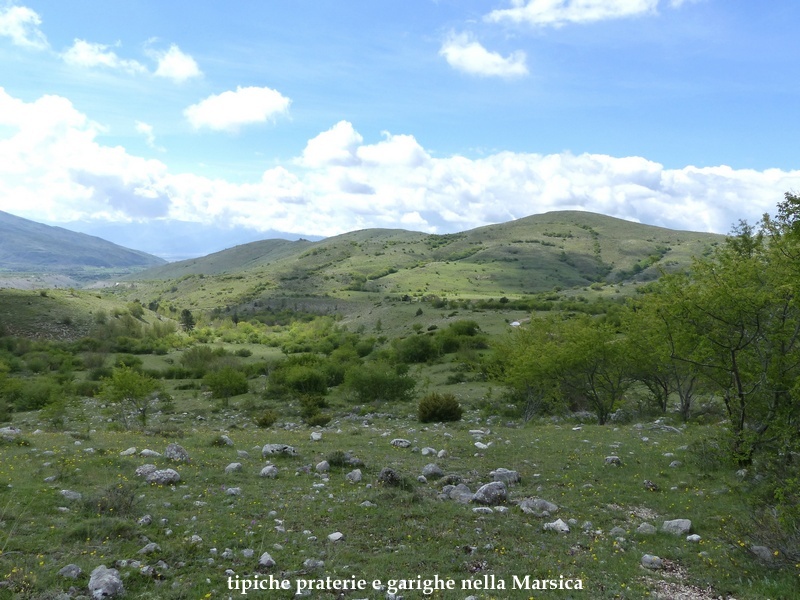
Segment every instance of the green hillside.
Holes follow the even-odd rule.
[[[272,302],[277,298],[318,298],[352,301],[388,296],[469,299],[517,297],[560,289],[652,280],[662,272],[687,267],[692,257],[702,255],[724,238],[715,234],[674,231],[586,212],[563,211],[543,214],[453,234],[438,235],[400,230],[371,229],[347,233],[316,242],[269,240],[239,246],[204,257],[165,265],[128,278],[134,291],[132,295],[146,304],[152,302],[205,309],[245,306],[257,301]]]

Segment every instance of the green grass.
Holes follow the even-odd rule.
[[[300,577],[407,579],[437,575],[457,581],[493,575],[511,585],[513,576],[582,578],[585,591],[574,597],[643,599],[659,579],[675,581],[678,568],[682,584],[707,587],[740,599],[791,598],[799,575],[795,566],[777,570],[764,567],[742,547],[749,543],[736,528],[748,518],[738,481],[731,471],[698,472],[684,447],[713,433],[713,427],[690,427],[684,434],[628,427],[585,426],[576,431],[571,423],[506,427],[499,418],[484,420],[473,410],[464,422],[426,427],[405,418],[414,406],[380,407],[381,416],[338,417],[323,433],[322,441],[312,442],[307,427],[256,429],[235,405],[231,410],[208,414],[208,421],[196,421],[188,400],[180,403],[175,414],[161,416],[163,428],[183,431],[182,438],[107,430],[102,416],[91,410],[90,423],[74,424],[89,434],[31,433],[38,425],[35,414],[19,415],[26,445],[6,442],[0,448],[0,575],[13,597],[32,598],[76,583],[59,578],[57,570],[74,562],[85,571],[80,586],[95,566],[132,558],[156,567],[158,578],[142,575],[136,567],[121,567],[130,597],[187,598],[226,597],[226,568],[243,577],[267,576],[256,567],[261,552],[269,552],[278,564],[270,573],[295,580]],[[520,471],[522,482],[510,488],[507,514],[476,515],[469,506],[438,498],[441,484],[415,482],[423,467],[433,461],[475,489],[499,466]],[[363,482],[354,485],[344,478],[350,467],[333,467],[327,479],[314,473],[313,465],[341,450],[365,461]],[[702,540],[698,545],[667,534],[643,536],[634,531],[644,520],[657,526],[673,518],[689,518]],[[131,446],[162,451],[170,441],[177,441],[190,452],[192,463],[175,465],[162,458],[121,457],[118,453]],[[148,486],[133,476],[137,466],[149,462],[179,470],[182,481],[175,487]],[[259,478],[264,443],[286,443],[297,447],[300,456],[272,459],[281,471],[276,480]],[[527,497],[543,497],[561,507],[549,520],[524,514],[516,504]],[[389,445],[393,437],[406,437],[418,448],[446,449],[448,456],[441,460]],[[411,484],[405,488],[386,488],[376,481],[380,469],[394,467]],[[570,597],[548,592],[499,591],[474,593],[480,598]],[[670,560],[671,572],[644,571],[638,563],[645,552]],[[542,531],[543,523],[557,518],[577,520],[569,535]],[[489,450],[478,451],[468,429],[488,428]],[[137,555],[147,538],[162,547],[153,557]],[[211,442],[223,431],[235,441],[235,447],[218,447]],[[322,560],[325,568],[307,574],[302,562],[310,558]],[[62,488],[81,492],[84,500],[70,503],[58,493]],[[623,458],[622,467],[605,466],[604,457],[613,453]],[[462,598],[471,593],[459,590],[434,594],[437,598]],[[225,474],[225,465],[242,461],[243,472]],[[343,542],[331,543],[326,537],[337,530],[345,534]],[[623,542],[608,533],[615,525],[624,528]],[[654,481],[661,490],[652,493],[643,486],[644,478]],[[242,496],[226,496],[226,487],[242,487]],[[152,525],[137,523],[146,513],[152,516]],[[684,462],[679,469],[667,467],[675,458]],[[241,553],[247,548],[256,552],[250,560]],[[295,473],[302,466],[312,466],[311,473]],[[232,559],[221,558],[227,547],[233,551]],[[242,460],[236,450],[246,450],[251,456]],[[407,592],[406,598],[422,598],[421,593]],[[193,534],[202,537],[202,543],[191,544]],[[583,521],[591,521],[590,531],[582,531]],[[54,474],[59,478],[51,484],[43,481]],[[313,597],[335,598],[322,591]]]

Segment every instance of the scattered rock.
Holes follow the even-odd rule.
[[[190,457],[188,452],[181,446],[175,443],[170,443],[165,450],[164,456],[169,459],[178,462],[183,462],[185,463],[190,461]]]
[[[555,531],[561,533],[569,533],[570,529],[567,523],[565,523],[561,518],[555,521],[550,523],[546,523],[542,526],[544,531]]]
[[[324,561],[316,559],[306,559],[303,563],[304,568],[310,570],[323,568],[325,564]]]
[[[328,461],[324,460],[320,462],[315,466],[315,470],[320,473],[327,473],[330,469],[330,465]]]
[[[472,512],[478,514],[493,514],[494,510],[491,508],[487,506],[483,506],[481,507],[476,507],[472,509]]]
[[[74,491],[65,489],[60,491],[61,495],[68,500],[74,501],[78,501],[82,499],[82,494]]]
[[[503,482],[507,484],[514,484],[519,483],[521,479],[519,473],[516,471],[503,468],[499,468],[495,470],[490,472],[490,474],[494,479],[494,481],[499,481]]]
[[[643,523],[639,525],[636,531],[640,534],[647,535],[652,535],[657,532],[657,528],[649,523]]]
[[[362,479],[362,473],[360,469],[355,469],[347,474],[346,477],[347,480],[353,483],[359,483]]]
[[[644,480],[643,484],[645,488],[649,491],[653,491],[654,492],[659,490],[659,486],[655,483],[650,480]]]
[[[472,501],[477,503],[491,506],[500,504],[506,500],[507,496],[507,492],[505,484],[502,482],[495,481],[481,486],[474,494]]]
[[[694,534],[687,536],[686,540],[693,543],[699,543],[702,539],[700,535]]]
[[[158,469],[156,465],[152,464],[145,464],[138,467],[135,472],[135,475],[139,477],[147,477]]]
[[[443,493],[446,493],[449,498],[457,502],[465,504],[469,503],[474,499],[474,495],[466,484],[460,483],[454,486],[445,486],[447,491],[443,490]]]
[[[682,462],[677,460],[673,461],[669,464],[670,469],[671,468],[677,468],[681,466],[682,466]]]
[[[125,450],[120,452],[120,456],[130,456],[136,454],[138,448],[134,447],[129,447],[129,448]]]
[[[422,471],[422,475],[427,478],[441,478],[444,474],[443,470],[437,465],[434,463],[430,463],[425,466]]]
[[[332,533],[327,536],[329,541],[332,542],[338,542],[344,539],[344,534],[340,532],[335,532],[333,533]]]
[[[153,458],[163,456],[159,452],[149,449],[143,449],[139,454],[140,456],[145,457]]]
[[[676,535],[685,535],[690,533],[692,525],[691,520],[687,519],[676,519],[674,520],[664,521],[661,528],[662,532],[670,533]]]
[[[278,475],[278,468],[273,465],[264,466],[260,472],[260,477],[270,478],[275,479]]]
[[[166,469],[164,470],[157,470],[152,472],[146,476],[146,481],[149,483],[161,485],[168,485],[178,483],[180,480],[180,476],[178,472],[172,469]]]
[[[378,476],[378,481],[385,485],[394,486],[398,485],[401,481],[401,476],[393,469],[388,467],[384,467],[380,472]]]
[[[486,444],[482,442],[475,442],[474,445],[477,449],[482,450],[486,450],[489,448],[489,444]]]
[[[146,555],[162,551],[159,545],[151,541],[138,551],[138,554]]]
[[[109,569],[104,565],[100,565],[91,572],[88,588],[94,600],[100,600],[117,596],[124,592],[123,582],[117,569]]]
[[[260,557],[258,562],[260,567],[266,568],[270,568],[276,566],[276,562],[275,561],[268,552],[264,552]]]
[[[773,559],[773,553],[770,548],[763,546],[758,545],[754,545],[750,547],[750,551],[760,560],[764,562],[771,562]]]
[[[83,571],[78,565],[73,564],[69,564],[64,567],[58,571],[58,574],[66,578],[73,579],[77,579],[81,575]]]
[[[311,441],[321,441],[322,439],[322,433],[318,432],[311,432],[310,437]]]
[[[605,463],[606,465],[617,466],[621,466],[622,464],[620,457],[614,455],[605,457]]]
[[[662,569],[664,566],[663,560],[659,557],[654,555],[646,554],[641,558],[641,563],[644,568],[655,570]]]
[[[402,448],[409,448],[413,444],[409,440],[400,438],[396,438],[391,440],[390,444],[395,447]]]
[[[298,454],[295,448],[291,446],[284,444],[267,444],[262,447],[262,456],[265,457],[269,455],[280,455],[297,456]]]
[[[225,473],[228,474],[236,472],[241,472],[242,470],[242,464],[239,462],[229,463],[225,468]]]
[[[225,493],[226,495],[235,496],[239,496],[243,493],[241,487],[231,487],[225,489]]]
[[[540,498],[534,498],[530,499],[526,499],[519,503],[519,506],[522,511],[527,514],[531,514],[537,517],[546,517],[553,513],[557,512],[559,508],[556,504]]]

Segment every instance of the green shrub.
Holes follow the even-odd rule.
[[[424,423],[435,422],[449,422],[461,420],[463,414],[463,410],[458,401],[453,394],[446,393],[442,394],[433,392],[428,394],[420,400],[418,407],[418,417],[419,421]]]
[[[239,357],[243,357],[244,358],[249,357],[252,355],[252,351],[250,349],[246,348],[240,348],[235,351],[235,355]]]
[[[275,424],[278,421],[279,415],[273,410],[268,409],[255,416],[253,419],[254,423],[260,428],[268,428]]]
[[[323,427],[327,425],[332,419],[331,415],[325,413],[319,412],[308,418],[304,420],[306,424],[311,427]]]
[[[346,372],[344,385],[354,396],[357,402],[371,402],[380,400],[387,401],[395,401],[410,400],[416,382],[404,372],[399,372],[386,363],[368,363],[362,366],[351,368]]]

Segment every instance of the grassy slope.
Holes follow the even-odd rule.
[[[320,305],[332,311],[336,300],[348,300],[360,305],[373,303],[386,295],[443,296],[450,298],[498,298],[587,285],[597,280],[631,282],[655,278],[660,271],[688,266],[693,255],[700,255],[724,238],[720,235],[673,231],[584,212],[567,211],[544,214],[455,234],[439,236],[400,230],[366,230],[353,232],[316,242],[291,242],[272,240],[244,245],[199,259],[171,264],[136,275],[127,297],[204,310],[221,307],[251,306],[255,300],[270,303],[276,298],[326,298]]]

